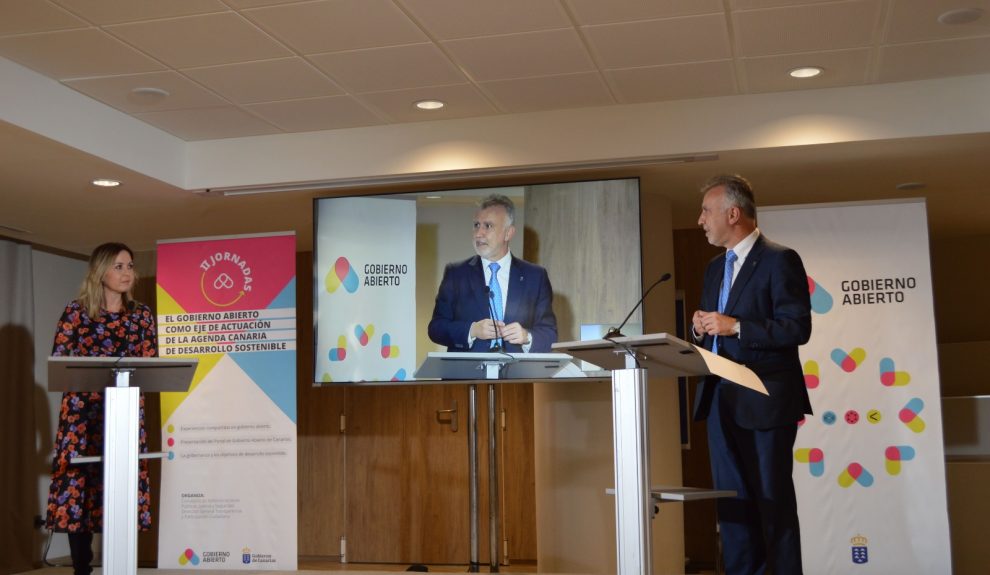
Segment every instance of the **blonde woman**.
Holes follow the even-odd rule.
[[[134,269],[133,252],[123,243],[108,243],[97,247],[90,257],[88,271],[77,299],[67,305],[59,321],[53,345],[52,356],[145,357],[156,355],[156,329],[154,316],[150,308],[133,300],[132,292],[138,278]],[[91,571],[93,533],[103,532],[103,479],[101,463],[73,465],[70,461],[76,456],[102,455],[104,438],[104,406],[102,393],[67,392],[63,394],[56,436],[46,523],[48,528],[57,532],[68,532],[74,575],[88,575]],[[147,530],[150,526],[150,488],[146,462],[142,460],[139,474],[138,517],[140,529]],[[144,400],[142,396],[140,406],[140,450],[147,451],[144,423]]]

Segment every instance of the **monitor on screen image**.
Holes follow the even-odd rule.
[[[449,348],[430,339],[429,327],[447,264],[463,263],[476,256],[473,226],[480,201],[493,194],[507,196],[515,206],[514,233],[508,246],[512,256],[544,267],[555,292],[554,308],[558,321],[557,337],[560,341],[580,339],[581,324],[613,325],[621,321],[627,308],[603,318],[600,311],[575,308],[572,303],[581,299],[565,295],[574,286],[566,273],[581,248],[571,235],[597,225],[599,205],[582,206],[583,198],[601,203],[603,195],[636,211],[636,225],[603,231],[600,242],[622,245],[624,271],[634,275],[638,287],[640,270],[638,214],[639,204],[638,179],[561,183],[314,199],[314,385],[324,385],[415,381],[414,374],[431,352],[445,352]],[[514,288],[517,299],[522,289],[507,287],[505,319],[510,322]],[[470,295],[491,302],[493,297],[481,278],[479,293]],[[552,214],[559,197],[566,197],[569,206],[564,213]],[[522,273],[523,264],[509,273]]]

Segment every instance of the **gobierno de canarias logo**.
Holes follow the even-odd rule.
[[[218,307],[227,307],[233,305],[251,291],[253,279],[251,266],[247,260],[236,252],[228,251],[218,251],[204,257],[199,266],[201,272],[200,287],[203,297],[211,304]]]
[[[349,293],[355,293],[360,285],[360,281],[356,272],[346,257],[341,256],[337,258],[332,267],[328,272],[325,278],[325,288],[328,293],[333,294],[342,286]]]

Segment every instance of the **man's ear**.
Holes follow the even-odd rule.
[[[740,220],[741,212],[740,207],[734,206],[729,208],[728,215],[728,219],[730,224],[736,224]]]
[[[516,229],[514,225],[510,225],[506,230],[505,237],[505,241],[508,242],[513,238],[516,231]]]

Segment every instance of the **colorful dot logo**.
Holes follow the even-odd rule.
[[[391,344],[391,339],[390,334],[386,333],[382,335],[381,344],[381,358],[386,359],[395,358],[399,357],[399,347]]]
[[[185,551],[180,554],[178,561],[180,565],[184,566],[190,564],[196,567],[200,562],[200,558],[191,548],[187,548]]]
[[[801,463],[808,463],[810,474],[815,477],[821,477],[825,471],[824,454],[822,450],[818,448],[800,448],[795,451],[795,460]]]
[[[805,362],[803,369],[805,384],[808,389],[816,389],[820,384],[820,371],[818,362],[811,360]]]
[[[346,345],[347,341],[345,336],[342,335],[338,337],[338,346],[330,349],[329,354],[329,358],[331,362],[345,361],[347,354]]]
[[[922,433],[926,426],[924,421],[919,414],[924,408],[924,402],[919,398],[912,398],[899,413],[899,418],[909,429],[915,433]]]
[[[840,348],[835,348],[831,353],[831,360],[845,372],[850,373],[856,369],[862,364],[866,357],[866,351],[861,348],[855,348],[850,352],[846,352]]]
[[[851,425],[858,423],[860,417],[857,411],[853,410],[850,410],[846,412],[844,417],[846,422]]]
[[[362,347],[367,346],[374,333],[374,327],[372,323],[366,326],[356,325],[354,330],[355,336]]]
[[[872,409],[867,412],[867,417],[866,419],[868,423],[873,424],[877,424],[881,422],[882,418],[882,413],[876,409]]]
[[[897,386],[906,386],[910,381],[910,374],[905,371],[896,371],[893,359],[889,358],[883,358],[880,362],[880,380],[883,385],[888,387]]]
[[[824,314],[831,310],[833,303],[833,299],[830,293],[828,292],[809,275],[808,280],[810,296],[810,300],[812,311],[819,314]]]
[[[334,266],[327,274],[325,281],[325,288],[327,292],[333,294],[341,285],[349,293],[353,293],[357,291],[360,282],[356,272],[345,257],[341,256],[335,262]]]
[[[836,414],[832,411],[825,411],[822,415],[822,421],[827,425],[832,425],[836,422],[837,418]]]
[[[893,476],[899,475],[901,471],[901,462],[913,460],[916,454],[914,447],[903,446],[890,446],[885,449],[885,466],[888,473]]]
[[[853,485],[853,483],[857,483],[863,487],[870,487],[874,481],[872,474],[856,461],[849,464],[845,470],[838,476],[838,482],[841,487],[847,488]]]
[[[333,380],[331,376],[328,372],[324,372],[321,377],[321,382],[324,383],[329,383],[333,382]]]
[[[170,436],[175,433],[175,428],[173,424],[168,424],[166,430],[169,435],[166,442],[169,449],[167,453],[167,459],[171,461],[175,459],[175,452],[170,448],[174,447],[175,443],[174,437]]]
[[[404,368],[400,368],[393,376],[390,381],[402,381],[406,380],[407,376],[407,372]]]

